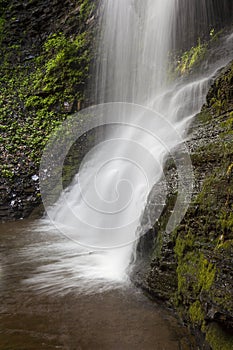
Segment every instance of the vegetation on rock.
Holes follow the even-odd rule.
[[[41,154],[51,132],[66,118],[68,114],[79,110],[86,100],[85,92],[90,72],[91,50],[93,29],[91,25],[91,19],[94,13],[94,2],[85,0],[77,1],[72,4],[67,0],[63,5],[57,1],[47,3],[39,1],[28,1],[21,4],[17,1],[1,2],[0,33],[2,59],[0,63],[0,115],[2,128],[1,163],[1,201],[7,206],[12,208],[12,214],[18,217],[27,215],[30,206],[39,202],[40,198],[38,180],[31,178],[38,173]],[[47,5],[51,7],[51,13],[56,16],[56,23],[50,22],[50,14],[46,9]],[[27,29],[25,25],[25,21],[36,21]],[[35,19],[40,11],[43,19]],[[8,211],[2,212],[3,217],[9,215]],[[17,34],[12,38],[16,26]],[[25,31],[20,32],[21,25]],[[74,21],[79,23],[74,26]]]
[[[199,37],[197,45],[192,47],[189,51],[185,51],[178,60],[176,69],[176,73],[181,74],[186,74],[188,73],[203,60],[207,51],[207,43],[201,43],[201,39]]]
[[[233,251],[233,151],[232,121],[233,99],[233,62],[221,71],[209,91],[206,104],[191,127],[192,138],[189,142],[193,167],[194,167],[196,193],[184,218],[176,230],[170,234],[165,231],[166,225],[176,197],[176,187],[171,187],[170,195],[163,213],[159,221],[154,228],[155,233],[154,246],[151,255],[151,262],[146,275],[140,283],[151,295],[166,300],[176,308],[182,319],[186,320],[191,327],[198,328],[206,335],[206,339],[214,350],[232,348],[233,340],[232,334],[233,324],[233,280],[232,273]],[[170,172],[176,170],[168,165],[167,170],[168,182]]]

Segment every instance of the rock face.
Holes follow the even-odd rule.
[[[208,343],[212,349],[223,349],[228,350],[233,348],[233,133],[233,62],[222,71],[208,92],[206,104],[190,129],[191,137],[188,145],[190,150],[195,176],[195,193],[187,213],[185,217],[177,229],[170,234],[165,233],[166,224],[176,195],[171,186],[170,195],[163,213],[157,225],[139,242],[138,255],[133,280],[153,296],[164,300],[171,305],[176,308],[182,319],[194,328],[200,329],[205,335]],[[149,248],[147,248],[147,260],[142,253],[142,246],[153,247],[148,254]],[[168,167],[167,172],[168,182],[172,182],[172,167]]]
[[[40,203],[39,182],[38,172],[41,155],[49,135],[69,114],[77,111],[84,105],[88,103],[85,93],[87,86],[91,56],[92,36],[96,2],[92,0],[62,1],[33,0],[23,1],[14,0],[0,2],[0,115],[3,133],[2,137],[4,141],[1,148],[0,209],[0,218],[4,220],[24,218],[29,215],[33,208]]]

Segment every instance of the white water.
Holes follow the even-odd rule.
[[[96,81],[97,87],[97,96],[99,102],[106,102],[121,101],[138,103],[148,106],[151,100],[162,88],[165,84],[167,63],[167,55],[171,45],[172,31],[176,14],[176,1],[164,0],[130,1],[132,0],[103,0],[101,9],[103,13],[102,17],[100,55],[100,60],[97,71],[97,77]]]
[[[54,251],[59,253],[59,264],[51,264],[35,278],[37,282],[51,284],[65,284],[68,280],[59,278],[54,271],[72,270],[72,280],[87,290],[94,289],[104,281],[110,285],[128,281],[127,269],[131,261],[137,235],[142,233],[139,228],[141,216],[145,207],[147,198],[153,185],[162,177],[162,168],[165,157],[186,135],[187,128],[193,117],[200,109],[204,102],[211,80],[216,75],[216,69],[227,62],[228,58],[223,62],[217,62],[193,81],[169,83],[166,74],[169,48],[173,45],[171,38],[177,16],[178,0],[149,0],[145,1],[129,0],[103,0],[101,7],[101,43],[99,48],[100,58],[96,73],[96,100],[101,103],[106,102],[127,102],[143,105],[147,109],[129,104],[113,104],[103,108],[105,114],[116,114],[120,124],[105,137],[104,141],[88,154],[70,187],[62,193],[60,199],[49,211],[49,215],[61,232],[71,240],[54,247]],[[166,190],[157,205],[160,214],[166,197]],[[51,223],[44,219],[41,227],[46,230],[51,229]],[[153,109],[161,114],[153,113]],[[70,255],[70,259],[63,258]]]

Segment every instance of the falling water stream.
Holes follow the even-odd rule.
[[[80,113],[76,118],[85,120],[90,113],[93,118],[101,116],[103,123],[112,126],[100,143],[87,154],[69,188],[62,192],[56,203],[46,202],[47,213],[52,222],[65,236],[78,243],[74,246],[80,257],[80,270],[84,279],[83,284],[96,285],[97,281],[125,282],[128,278],[127,269],[132,259],[136,239],[145,233],[153,222],[149,222],[142,228],[140,224],[148,196],[154,184],[163,179],[163,164],[168,155],[175,157],[173,150],[179,146],[183,154],[187,153],[184,143],[189,125],[204,103],[208,89],[219,68],[225,65],[230,60],[231,50],[227,37],[223,39],[224,58],[205,62],[206,66],[201,67],[199,75],[185,80],[180,79],[170,82],[168,72],[169,51],[175,46],[174,31],[180,26],[179,19],[194,14],[194,6],[182,7],[180,1],[162,0],[133,1],[129,0],[103,0],[100,5],[101,14],[100,18],[99,51],[96,67],[93,93],[98,105]],[[208,32],[213,10],[209,1],[196,2],[200,22],[205,24]],[[192,173],[191,164],[179,176],[186,177],[185,181],[189,183],[188,188],[181,187],[179,190],[186,192],[186,202],[190,201],[188,195],[192,190]],[[172,220],[178,223],[187,208],[181,204],[174,208]],[[158,196],[156,220],[161,213],[166,199],[166,189]],[[58,141],[47,153],[52,154],[58,150],[62,140],[58,137]],[[52,158],[45,158],[41,173],[46,170]],[[65,131],[65,125],[61,133],[61,139]],[[46,226],[46,222],[42,220],[42,227]],[[185,23],[183,30],[188,30]],[[59,160],[54,167],[59,167]],[[47,230],[52,223],[48,222]],[[42,188],[42,194],[47,194]]]
[[[93,92],[97,107],[88,110],[87,114],[100,114],[103,121],[111,115],[112,126],[99,144],[86,155],[78,172],[67,189],[62,192],[56,202],[47,207],[47,217],[31,222],[3,225],[4,232],[1,236],[1,249],[5,250],[1,273],[2,283],[0,291],[6,303],[1,312],[5,330],[0,337],[5,349],[111,349],[195,349],[193,341],[168,311],[163,314],[159,306],[148,301],[131,286],[127,273],[136,245],[136,240],[154,223],[148,222],[143,230],[140,224],[149,194],[154,184],[163,179],[163,165],[166,157],[186,140],[188,127],[205,101],[206,93],[218,70],[230,60],[233,41],[232,34],[222,38],[221,47],[224,56],[213,51],[216,58],[205,62],[198,74],[171,82],[168,76],[168,54],[178,43],[174,33],[181,29],[188,30],[186,21],[181,18],[192,16],[194,8],[182,6],[183,2],[178,0],[102,0],[100,4],[100,26],[98,55]],[[198,5],[198,18],[207,31],[212,20],[212,9],[208,1],[192,1]],[[156,221],[161,213],[166,197],[166,190],[159,194]],[[33,325],[31,312],[38,317]],[[77,118],[86,117],[84,111]],[[193,24],[190,20],[190,31]]]

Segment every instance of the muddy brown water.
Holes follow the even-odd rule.
[[[20,350],[63,349],[72,350],[85,349],[122,350],[126,349],[159,350],[181,350],[196,349],[195,340],[184,326],[180,324],[173,312],[150,300],[132,285],[120,285],[108,288],[97,288],[87,293],[79,290],[76,279],[74,283],[68,283],[69,279],[75,279],[68,271],[64,271],[67,265],[63,265],[63,274],[61,277],[61,270],[57,269],[55,262],[62,263],[58,258],[59,253],[52,249],[47,257],[45,247],[53,241],[59,242],[60,238],[53,238],[45,233],[35,232],[31,229],[32,222],[25,220],[15,222],[0,224],[0,295],[1,299],[0,310],[0,350]],[[41,277],[41,271],[52,264],[52,272]],[[46,283],[46,278],[48,279],[47,288],[42,285]],[[61,281],[67,279],[62,288]],[[37,253],[31,249],[36,246]],[[65,289],[64,285],[69,285]]]

